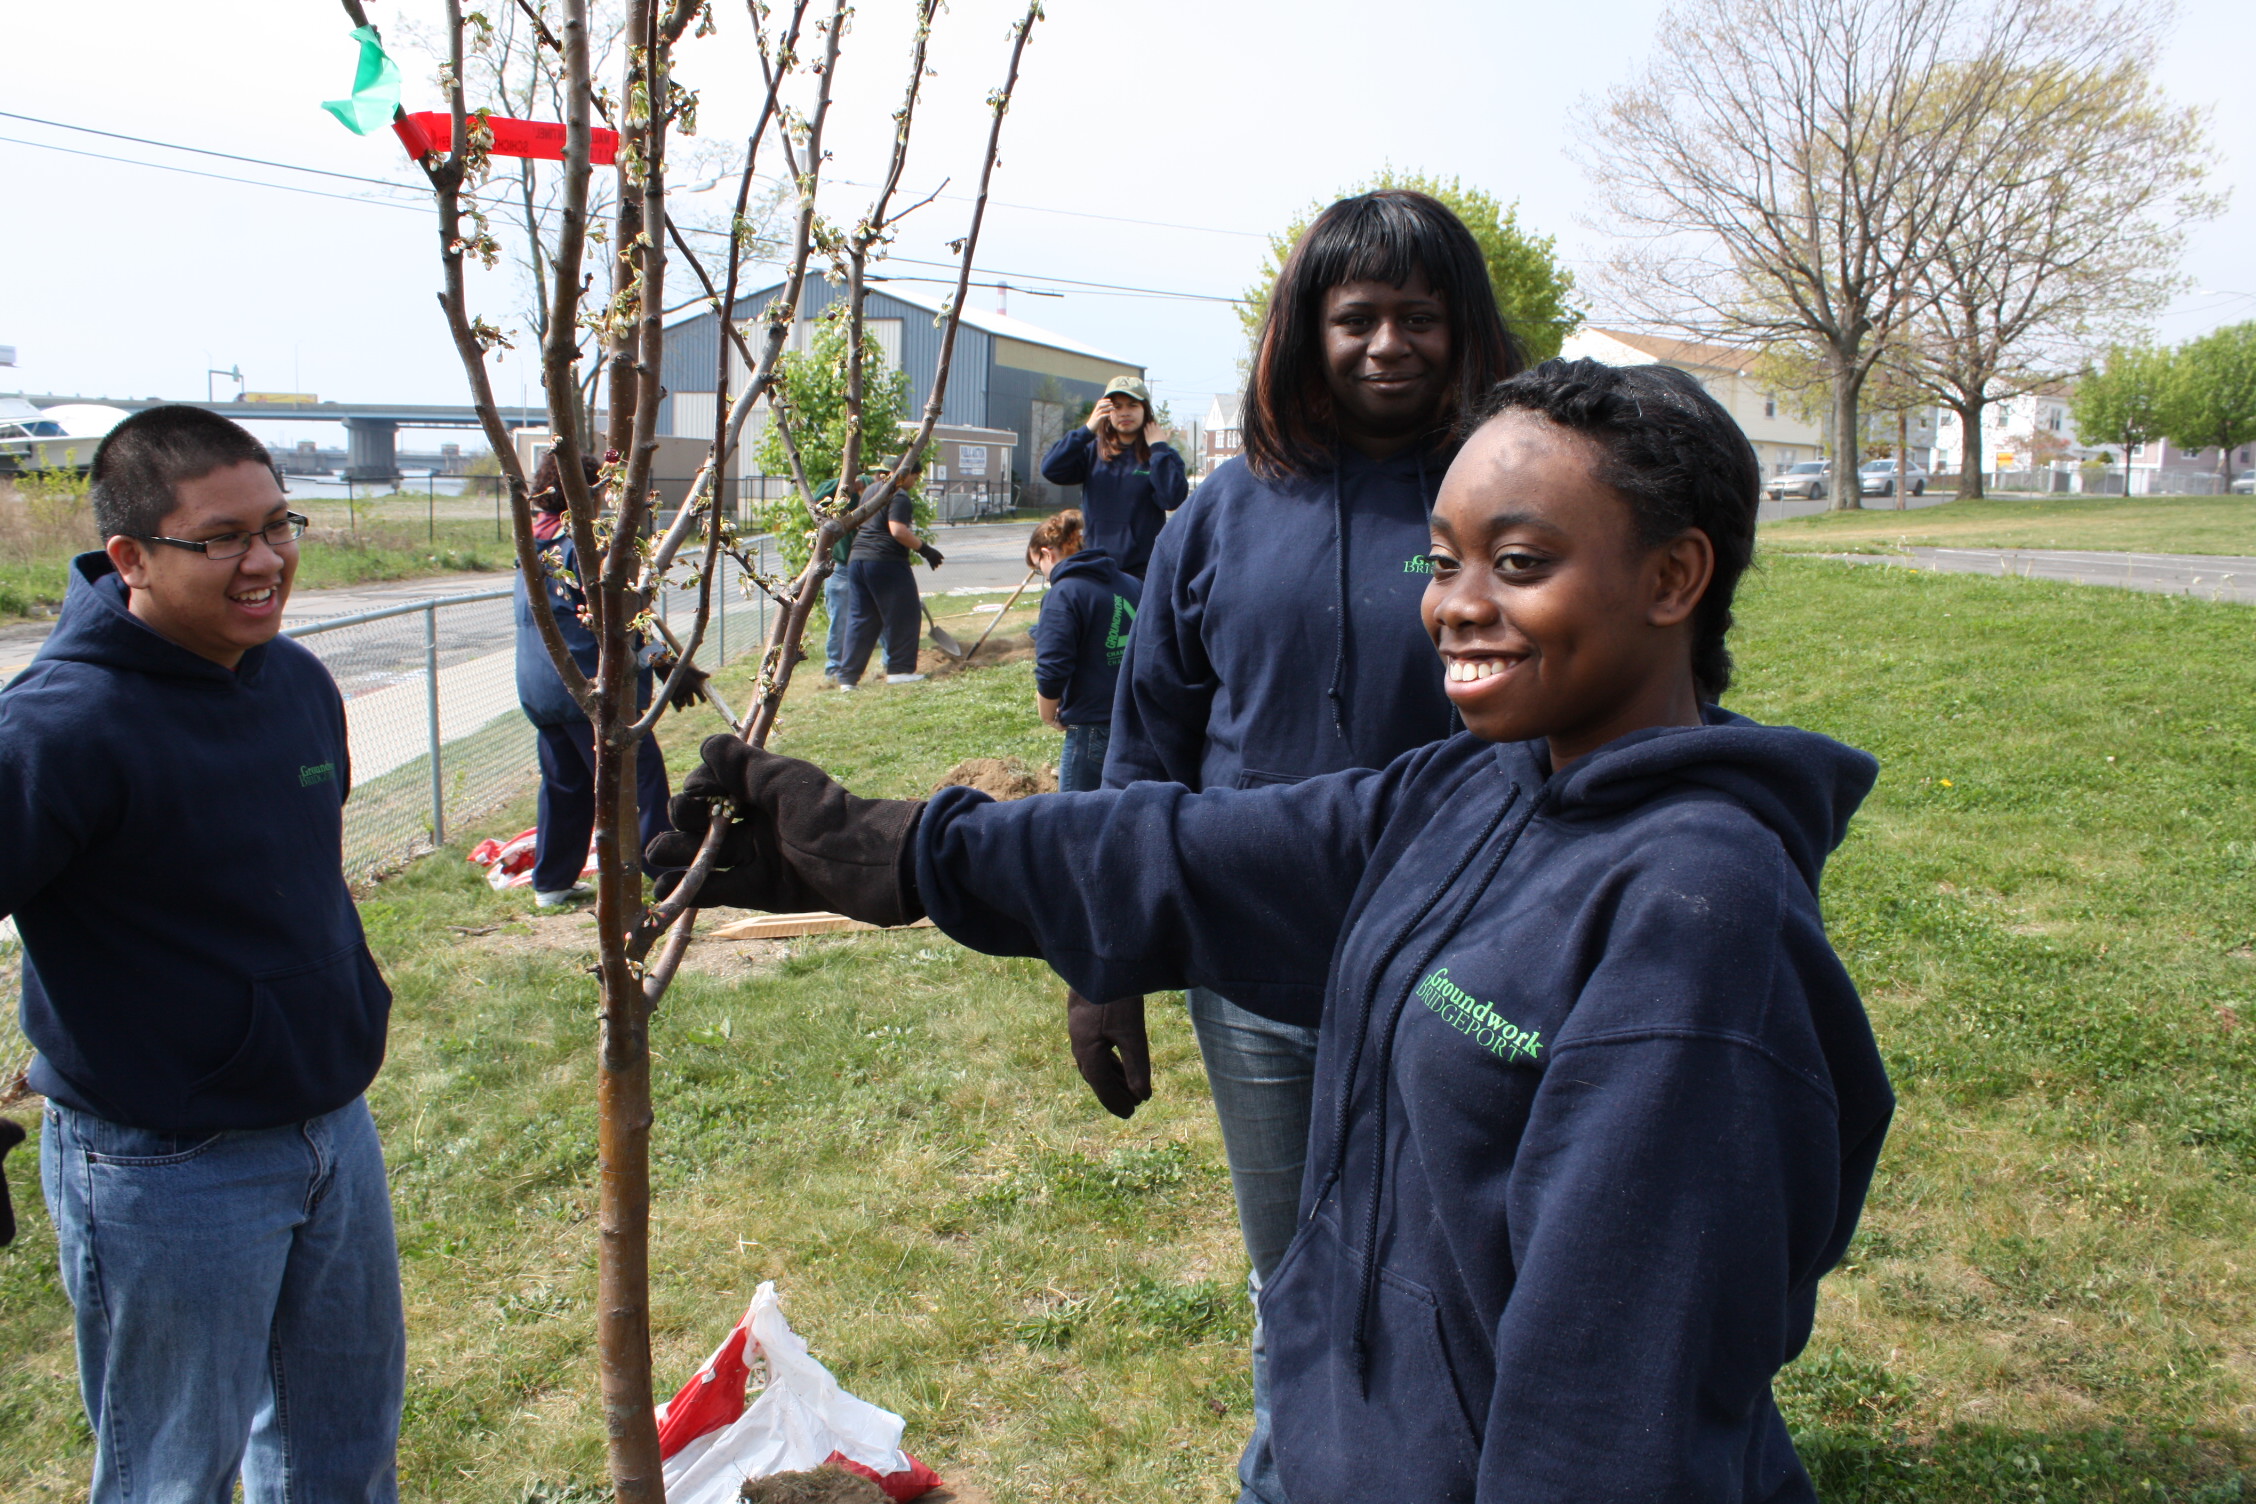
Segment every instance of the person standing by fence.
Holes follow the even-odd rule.
[[[537,730],[540,777],[533,887],[537,906],[555,907],[586,898],[592,890],[578,879],[587,859],[595,818],[593,728],[567,689],[539,633],[525,578],[515,580],[516,679],[520,705]],[[576,665],[592,680],[597,670],[598,642],[580,617],[585,598],[556,458],[552,449],[536,470],[531,499],[552,614]],[[666,814],[669,791],[663,758],[655,737],[646,735],[637,752],[635,788],[643,846],[669,827]],[[636,673],[638,704],[647,707],[653,691],[653,673],[646,663]],[[593,456],[582,455],[590,496],[596,495],[602,472]]]
[[[1167,515],[1183,503],[1189,488],[1184,464],[1153,415],[1147,384],[1131,375],[1115,376],[1083,426],[1058,440],[1043,459],[1042,476],[1056,485],[1082,485],[1084,530],[1090,547],[1105,551],[1129,574],[1142,580]]]

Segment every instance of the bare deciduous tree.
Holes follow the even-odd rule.
[[[1983,407],[2061,380],[2107,345],[2134,338],[2178,283],[2174,272],[2188,222],[2217,213],[2218,199],[2199,190],[2207,165],[2199,113],[2170,106],[2150,75],[2162,16],[2135,5],[2090,13],[2077,42],[2084,59],[2029,60],[1997,91],[1962,170],[1980,170],[1957,221],[1942,226],[1920,257],[1931,300],[1902,343],[1902,365],[1960,420],[1963,447],[1956,494],[1973,499],[1983,491]]]
[[[865,275],[907,213],[932,199],[897,208],[939,0],[918,0],[908,76],[883,187],[849,231],[818,214],[826,126],[850,13],[849,0],[830,0],[810,56],[800,56],[810,0],[793,0],[781,19],[748,0],[762,62],[764,99],[745,153],[721,283],[688,251],[667,202],[669,147],[698,104],[671,76],[676,45],[707,13],[705,0],[624,0],[619,90],[600,94],[593,75],[588,0],[563,0],[555,13],[523,7],[538,45],[531,64],[543,73],[526,97],[555,99],[564,117],[565,145],[549,239],[537,214],[527,222],[548,298],[539,342],[542,377],[588,628],[599,644],[595,674],[583,674],[562,640],[544,583],[550,568],[534,536],[527,480],[500,415],[486,362],[505,334],[470,309],[465,260],[500,257],[480,195],[523,198],[523,177],[492,172],[490,135],[468,97],[469,51],[496,44],[490,17],[466,17],[460,0],[446,0],[445,67],[452,149],[421,159],[437,203],[444,313],[484,429],[509,488],[518,563],[549,660],[591,723],[595,752],[599,1175],[598,1345],[605,1428],[615,1496],[625,1504],[661,1504],[664,1492],[653,1409],[648,1288],[650,1084],[649,1020],[689,945],[695,898],[729,822],[718,810],[698,859],[663,903],[645,901],[632,770],[637,749],[691,675],[710,620],[722,553],[738,551],[719,485],[751,410],[769,394],[812,259],[819,251],[848,285],[852,349],[862,349]],[[921,431],[898,469],[839,510],[819,506],[803,472],[794,477],[820,541],[806,569],[789,584],[751,577],[782,605],[763,660],[756,700],[738,729],[757,745],[771,731],[836,539],[884,507],[938,420],[1003,123],[1040,3],[1034,0],[1012,30],[1006,79],[987,99],[992,119],[938,364]],[[726,413],[688,494],[661,533],[651,471],[656,448],[669,246],[679,249],[726,331],[716,390]],[[755,237],[746,219],[759,152],[770,136],[788,165],[794,209],[784,293],[758,316],[765,326],[757,352],[739,326],[735,298],[742,262]],[[637,640],[681,550],[701,532],[695,619],[672,669],[645,709],[637,698]],[[584,267],[591,239],[592,129],[600,114],[619,132],[606,291],[596,293]],[[843,474],[859,463],[863,390],[857,352],[849,393],[853,430]],[[602,516],[580,460],[598,453],[615,510]],[[594,435],[582,383],[599,381],[609,400],[604,435]],[[741,391],[729,392],[729,344],[752,373]],[[342,0],[356,25],[368,24],[358,0]],[[490,56],[477,77],[507,76]]]
[[[2090,10],[2067,0],[1683,0],[1660,23],[1667,42],[1640,79],[1584,110],[1592,147],[1585,164],[1628,246],[1609,266],[1608,287],[1629,315],[1714,340],[1757,348],[1801,340],[1818,352],[1830,387],[1835,506],[1855,507],[1860,392],[1874,365],[1936,298],[1927,258],[1969,215],[2003,146],[1991,126],[2030,70],[2048,63],[2080,68],[2103,54],[2081,31]]]

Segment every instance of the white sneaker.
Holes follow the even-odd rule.
[[[842,692],[852,691],[858,688],[858,684],[854,682],[841,681],[836,682],[835,687]]]
[[[575,883],[570,889],[550,892],[535,891],[536,906],[543,908],[557,907],[575,903],[592,897],[593,888],[585,883]]]
[[[890,684],[900,684],[926,681],[927,677],[924,673],[894,674],[889,673],[886,680]]]

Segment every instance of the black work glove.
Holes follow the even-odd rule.
[[[676,712],[683,712],[708,699],[705,687],[711,676],[705,671],[693,667],[676,679],[672,690],[668,696],[668,703]],[[670,651],[661,654],[653,661],[651,667],[658,683],[665,684],[669,675],[674,675],[678,657]]]
[[[916,551],[934,571],[940,568],[944,561],[944,555],[933,545],[928,542],[918,545]]]
[[[1123,997],[1099,1004],[1068,990],[1068,1026],[1073,1056],[1081,1075],[1105,1109],[1123,1120],[1131,1117],[1137,1106],[1153,1096],[1143,996]]]
[[[24,1141],[27,1133],[20,1125],[10,1119],[0,1118],[0,1248],[12,1242],[16,1229],[12,1203],[5,1174],[5,1160],[8,1152]]]
[[[722,841],[716,865],[696,896],[695,904],[788,912],[826,910],[885,927],[910,923],[925,912],[903,870],[903,858],[924,806],[922,801],[870,800],[852,795],[813,764],[754,748],[736,736],[722,732],[704,741],[701,766],[691,772],[668,807],[674,830],[652,840],[645,856],[653,869],[685,868],[692,863],[710,825],[712,801],[725,799],[732,822]],[[678,871],[658,878],[661,898],[679,884]]]

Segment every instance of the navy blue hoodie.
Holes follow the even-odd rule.
[[[1636,732],[1551,775],[1542,743],[1490,745],[1463,734],[1390,763],[1280,788],[1198,793],[1159,783],[996,805],[970,790],[943,790],[926,810],[916,841],[916,875],[926,909],[950,936],[987,953],[1041,955],[1084,996],[1119,996],[1202,983],[1263,1012],[1323,996],[1313,1124],[1298,1234],[1262,1293],[1278,1466],[1293,1504],[1361,1504],[1369,1499],[1733,1504],[1814,1499],[1769,1387],[1810,1335],[1818,1282],[1852,1235],[1894,1104],[1863,1008],[1826,939],[1816,895],[1821,869],[1876,773],[1871,758],[1820,736],[1716,712],[1705,727]]]
[[[1103,549],[1085,548],[1062,561],[1051,574],[1035,632],[1037,650],[1036,679],[1039,695],[1060,701],[1059,718],[1064,725],[1107,724],[1112,716],[1115,687],[1142,592],[1141,581],[1123,571]]]
[[[1177,782],[1193,789],[1249,787],[1359,767],[1381,767],[1409,749],[1447,737],[1456,726],[1441,663],[1421,621],[1418,607],[1428,578],[1429,514],[1450,454],[1410,450],[1377,462],[1348,449],[1334,471],[1265,481],[1237,458],[1217,469],[1164,534],[1152,565],[1117,697],[1105,772],[1107,788],[1142,780]]]
[[[515,627],[515,677],[521,708],[536,726],[558,727],[585,724],[586,716],[559,676],[538,631],[522,572],[513,580]],[[592,682],[597,672],[600,644],[578,615],[585,599],[583,589],[568,585],[551,573],[545,580],[551,607],[562,638],[579,669]],[[540,545],[551,566],[578,577],[576,549],[568,532]],[[654,692],[654,675],[647,667],[638,671],[638,704],[646,709]]]
[[[133,1127],[180,1133],[272,1127],[303,1120],[351,1103],[372,1080],[383,1058],[390,995],[373,962],[341,870],[341,819],[350,779],[344,704],[327,670],[309,650],[284,637],[248,651],[233,672],[172,643],[128,613],[126,590],[104,553],[78,556],[57,629],[0,698],[0,914],[13,914],[24,944],[22,1028],[36,1050],[30,1086],[66,1106]]]
[[[1170,443],[1151,444],[1148,461],[1139,461],[1133,446],[1124,447],[1111,461],[1103,460],[1095,433],[1082,425],[1064,436],[1044,456],[1042,476],[1054,484],[1083,486],[1083,528],[1089,546],[1109,552],[1127,573],[1142,579],[1167,517],[1182,503],[1189,490],[1184,463]]]

